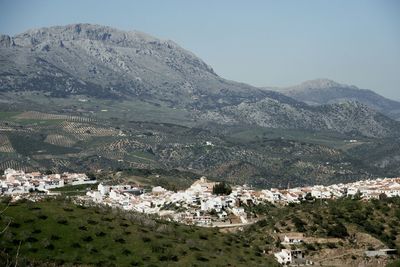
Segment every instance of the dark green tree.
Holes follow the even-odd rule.
[[[216,184],[213,186],[213,194],[216,195],[229,195],[232,191],[231,187],[227,184],[225,182],[221,182]]]

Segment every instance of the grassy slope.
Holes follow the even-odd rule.
[[[10,206],[1,216],[1,230],[8,223],[8,219],[12,218],[12,223],[0,240],[1,255],[3,264],[7,257],[15,257],[18,246],[21,242],[19,261],[22,266],[28,262],[54,262],[58,264],[70,264],[108,266],[133,266],[137,265],[152,266],[251,266],[273,266],[274,262],[270,257],[260,254],[235,235],[231,234],[223,234],[214,229],[206,229],[186,226],[155,220],[146,216],[132,213],[124,213],[104,208],[88,208],[84,209],[64,201],[59,200],[50,202],[32,203],[20,203]],[[3,203],[1,209],[5,208]]]
[[[270,266],[274,264],[270,256],[263,255],[263,251],[272,252],[277,250],[281,245],[277,242],[279,233],[292,232],[302,232],[309,238],[327,238],[328,242],[324,244],[309,243],[298,246],[307,251],[307,257],[315,261],[325,260],[322,255],[333,256],[346,252],[347,256],[337,259],[347,266],[352,266],[366,260],[362,255],[363,251],[369,249],[378,249],[384,246],[400,249],[400,198],[394,198],[379,201],[363,202],[357,200],[345,199],[333,201],[319,201],[284,207],[276,207],[272,205],[249,207],[248,210],[266,218],[236,234],[223,234],[214,229],[207,229],[187,226],[156,220],[148,216],[101,208],[81,208],[64,200],[36,203],[20,203],[11,206],[1,215],[0,228],[2,230],[10,217],[14,221],[0,239],[0,247],[3,253],[2,258],[15,255],[19,242],[21,242],[20,257],[21,262],[31,261],[97,265],[106,266],[112,265],[123,266],[133,265],[174,266],[254,266]],[[369,266],[380,259],[368,259]],[[5,208],[3,203],[0,208]]]

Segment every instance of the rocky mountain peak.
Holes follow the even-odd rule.
[[[138,42],[147,43],[153,42],[164,43],[172,43],[169,41],[164,41],[143,33],[136,31],[122,31],[111,27],[92,24],[70,24],[72,25],[60,26],[56,26],[29,30],[23,33],[14,36],[15,44],[22,46],[33,46],[51,40],[73,41],[78,40],[85,40],[98,41],[124,46],[128,46]]]
[[[326,79],[314,79],[316,80],[312,80],[306,81],[304,82],[299,85],[292,87],[290,87],[290,90],[300,90],[317,89],[322,90],[326,89],[339,88],[351,88],[355,89],[357,87],[348,85],[338,83],[332,80]]]
[[[110,27],[90,24],[75,24],[30,30],[12,37],[0,36],[0,92],[40,92],[52,97],[60,98],[75,95],[83,95],[96,99],[132,100],[176,111],[179,109],[193,120],[202,123],[249,123],[265,127],[295,129],[332,130],[345,133],[353,130],[365,136],[390,136],[399,126],[388,119],[375,120],[374,113],[368,111],[357,113],[364,108],[352,105],[348,107],[336,106],[318,109],[310,107],[298,101],[301,97],[291,98],[280,93],[263,90],[244,84],[226,80],[216,75],[211,68],[199,58],[170,41],[165,41],[137,31],[122,31]],[[333,88],[341,85],[329,80],[320,79],[302,84],[299,88],[331,88],[329,96],[322,98],[327,104],[338,93]],[[314,89],[302,91],[318,97],[326,91]],[[358,100],[353,97],[347,99],[341,98],[339,102],[346,100]],[[355,120],[348,120],[349,113]],[[319,98],[311,101],[319,104]],[[364,124],[355,124],[356,121]],[[346,88],[346,92],[352,91]]]

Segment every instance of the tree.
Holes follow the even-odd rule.
[[[213,194],[216,195],[229,195],[232,191],[231,187],[227,184],[225,182],[221,182],[216,184],[213,186]]]
[[[314,198],[310,192],[309,192],[305,195],[304,199],[307,201],[314,201],[315,198]]]
[[[96,180],[96,177],[94,173],[90,172],[86,173],[87,177],[91,180]]]
[[[386,194],[385,193],[381,193],[379,196],[379,200],[386,200],[388,198]]]
[[[358,190],[356,194],[354,194],[353,199],[356,200],[361,200],[362,196],[362,193]]]

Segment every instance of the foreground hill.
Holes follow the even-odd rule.
[[[277,266],[272,254],[285,247],[280,241],[284,235],[303,235],[305,242],[287,247],[304,250],[306,258],[320,265],[329,266],[384,266],[395,259],[380,257],[366,258],[363,251],[385,248],[400,248],[399,235],[400,203],[398,198],[384,199],[367,202],[351,199],[328,200],[323,202],[313,201],[292,206],[279,207],[271,204],[252,206],[244,206],[247,211],[260,219],[256,224],[246,227],[241,231],[229,231],[182,225],[139,214],[102,207],[81,207],[61,198],[36,202],[22,201],[8,205],[4,202],[0,204],[0,226],[2,230],[0,242],[0,265],[14,264],[18,252],[18,265],[25,266],[205,266]],[[392,267],[399,263],[394,262]]]
[[[329,130],[371,137],[389,137],[399,134],[399,124],[362,105],[341,105],[329,106],[325,109],[315,109],[282,94],[223,79],[216,74],[213,69],[196,56],[180,47],[172,41],[166,41],[135,31],[127,32],[103,26],[83,24],[34,29],[12,37],[4,35],[0,36],[0,92],[2,96],[2,109],[25,108],[32,104],[36,110],[42,111],[53,105],[56,98],[90,98],[94,106],[101,106],[103,100],[114,100],[114,106],[125,106],[124,112],[128,117],[158,108],[164,114],[174,114],[169,117],[184,116],[192,123],[197,125],[212,122],[229,125],[250,124],[266,127],[290,129]],[[68,109],[61,102],[58,111]],[[135,108],[129,106],[128,102],[134,102]],[[120,113],[115,117],[122,117]]]
[[[277,91],[295,99],[306,103],[310,105],[323,105],[346,102],[347,101],[356,101],[364,104],[371,108],[380,112],[394,119],[400,120],[400,102],[388,99],[368,89],[360,89],[355,86],[340,84],[330,80],[324,79],[307,81],[299,85],[285,88],[276,88]]]
[[[18,266],[175,266],[249,266],[278,266],[272,256],[261,255],[255,248],[248,245],[245,240],[238,236],[220,233],[217,229],[210,229],[181,225],[157,219],[144,215],[107,208],[87,208],[75,205],[63,200],[52,200],[36,203],[29,202],[13,204],[1,215],[0,227],[3,231],[10,219],[12,222],[2,235],[0,241],[0,265],[4,266],[11,262],[16,265],[15,256],[19,247]],[[1,210],[6,207],[2,203]]]

